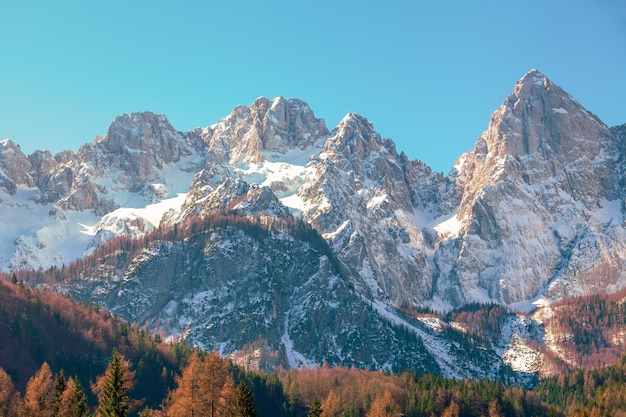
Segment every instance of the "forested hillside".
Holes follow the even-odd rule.
[[[52,292],[31,289],[18,282],[11,284],[0,280],[0,367],[5,370],[19,390],[23,391],[28,381],[46,361],[54,372],[64,371],[65,375],[74,376],[86,386],[105,370],[114,347],[131,361],[140,382],[133,393],[137,398],[145,398],[147,404],[158,404],[172,385],[182,359],[188,355],[189,348],[184,345],[162,343],[159,337],[149,335],[146,331],[140,330],[96,307],[78,304],[66,297]]]
[[[192,350],[182,344],[163,341],[118,319],[101,309],[76,303],[69,298],[52,292],[30,289],[15,277],[14,282],[0,282],[0,392],[0,416],[28,415],[35,403],[45,403],[51,415],[64,416],[68,407],[94,412],[102,407],[103,395],[112,367],[118,367],[124,379],[117,392],[126,399],[128,415],[159,416],[183,416],[213,407],[216,416],[251,415],[249,410],[256,410],[260,416],[305,416],[317,409],[324,416],[378,416],[402,414],[406,416],[621,416],[626,408],[626,357],[621,357],[614,365],[606,365],[597,359],[615,360],[601,353],[608,349],[601,344],[613,340],[623,319],[621,295],[582,297],[554,306],[555,315],[545,325],[559,328],[565,340],[571,342],[571,357],[596,369],[575,369],[565,366],[559,376],[546,379],[533,389],[511,386],[492,380],[457,380],[409,371],[397,373],[328,366],[287,370],[267,374],[242,368],[215,353]],[[490,331],[475,335],[487,339],[490,333],[497,332],[502,319],[507,313],[494,306],[476,306],[447,316],[468,328],[482,327]],[[595,340],[595,362],[582,348],[589,337]],[[602,328],[588,329],[589,322]],[[609,349],[613,357],[618,352]]]

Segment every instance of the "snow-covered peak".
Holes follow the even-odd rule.
[[[536,69],[532,69],[517,81],[516,86],[521,85],[527,84],[542,85],[546,84],[550,82],[546,76]]]
[[[262,97],[255,100],[249,107],[243,106],[236,107],[230,115],[202,132],[203,141],[208,145],[209,161],[234,165],[242,162],[249,163],[259,163],[265,160],[264,154],[284,155],[295,149],[304,150],[312,146],[322,138],[327,137],[328,133],[324,120],[316,118],[307,104],[299,99],[285,98],[279,96],[272,100]]]
[[[22,152],[21,151],[21,149],[19,145],[14,142],[10,139],[7,138],[0,141],[0,151],[4,154],[8,152],[12,153],[16,151]]]
[[[373,125],[367,118],[355,113],[348,113],[339,123],[337,127],[331,132],[331,137],[325,142],[323,153],[326,155],[342,155],[347,158],[362,161],[371,155],[372,152],[376,152],[388,145],[392,145],[391,141],[387,141],[383,140],[379,133],[375,131]],[[391,147],[395,154],[395,145]]]
[[[6,138],[1,140],[0,141],[0,146],[3,147],[3,148],[12,146],[13,142],[10,139]]]

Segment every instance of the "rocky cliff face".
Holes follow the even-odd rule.
[[[618,289],[623,286],[624,274],[621,261],[626,253],[623,241],[623,209],[618,186],[620,174],[617,166],[620,153],[616,137],[599,119],[587,111],[570,96],[537,71],[531,71],[516,84],[514,91],[494,113],[488,129],[478,140],[474,150],[462,156],[457,166],[457,183],[462,198],[455,217],[460,223],[459,236],[445,245],[454,245],[451,255],[456,260],[440,259],[444,262],[453,262],[449,276],[440,280],[439,291],[456,304],[472,301],[520,302],[543,294],[549,297],[560,297],[598,291],[602,288]]]
[[[269,332],[276,342],[302,353],[304,359],[318,361],[329,343],[348,322],[348,311],[333,310],[335,333],[322,335],[310,326],[300,332],[302,339],[281,339],[296,322],[287,318],[296,305],[306,305],[310,312],[297,319],[298,325],[320,319],[326,304],[306,304],[316,299],[348,305],[355,311],[373,311],[378,320],[396,323],[424,339],[427,351],[451,352],[393,309],[423,305],[443,310],[473,302],[494,302],[525,309],[538,298],[557,299],[567,296],[617,290],[625,286],[626,233],[624,227],[626,175],[624,126],[610,128],[535,69],[517,81],[511,94],[493,114],[487,130],[479,137],[473,150],[460,156],[448,176],[434,172],[420,161],[411,161],[388,139],[383,139],[366,118],[350,113],[331,132],[300,99],[260,98],[249,106],[240,106],[214,126],[178,133],[164,116],[138,112],[116,118],[105,136],[77,150],[53,155],[43,150],[26,157],[12,141],[0,141],[0,203],[5,220],[0,226],[0,266],[5,270],[66,264],[115,236],[140,236],[160,226],[174,227],[194,218],[234,211],[251,219],[300,220],[313,227],[333,248],[334,269],[329,270],[320,259],[301,262],[316,267],[278,277],[281,244],[292,262],[314,255],[298,252],[286,238],[267,244],[275,249],[265,252],[244,237],[235,241],[219,234],[198,246],[161,248],[136,259],[121,281],[100,293],[98,300],[133,321],[171,322],[172,333],[185,332],[181,317],[198,316],[189,323],[191,341],[238,350],[250,335],[237,339],[216,311],[192,309],[193,293],[218,292],[237,285],[230,270],[237,272],[246,288],[226,294],[221,308],[230,308],[227,300],[251,300],[259,285],[282,287],[286,294],[272,309],[268,298],[255,320],[258,333]],[[337,360],[384,365],[379,352],[342,354],[331,349]],[[190,273],[205,278],[167,298]],[[439,367],[450,375],[464,375],[448,362],[436,355]],[[144,290],[148,301],[132,303],[116,285],[123,283],[137,301]],[[199,330],[219,319],[222,333]],[[240,311],[256,311],[256,304],[246,301]],[[358,340],[375,337],[361,326]],[[305,347],[312,331],[317,334],[313,348]],[[246,250],[223,251],[226,242]],[[275,271],[261,276],[264,261]],[[321,291],[333,282],[341,282],[341,288]],[[392,343],[387,329],[381,343]],[[104,277],[90,276],[95,283]]]
[[[293,148],[304,149],[310,146],[318,140],[325,138],[328,132],[323,119],[317,119],[307,104],[300,100],[278,97],[273,100],[259,98],[249,107],[239,106],[227,117],[212,126],[194,131],[206,144],[208,157],[208,161],[213,163],[235,165],[244,162],[261,162],[266,160],[266,155],[283,155]]]
[[[298,194],[305,202],[304,219],[315,227],[332,243],[361,291],[369,297],[381,297],[397,305],[409,302],[421,302],[431,297],[434,277],[432,269],[428,264],[428,247],[414,217],[414,211],[435,212],[440,199],[439,188],[445,187],[446,181],[441,174],[435,174],[424,164],[416,163],[412,164],[403,156],[398,155],[392,141],[382,139],[369,122],[360,116],[349,113],[332,133],[315,162],[316,174],[313,180],[299,190]]]

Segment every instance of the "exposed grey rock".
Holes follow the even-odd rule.
[[[21,229],[13,223],[2,226],[0,263],[3,269],[52,266],[72,261],[66,247],[75,246],[75,257],[116,236],[140,236],[161,225],[176,227],[192,219],[231,211],[260,222],[301,219],[315,229],[333,248],[322,256],[294,247],[293,236],[263,242],[243,236],[217,234],[196,246],[164,241],[133,261],[131,269],[88,277],[103,288],[90,292],[100,302],[133,321],[178,320],[171,334],[186,333],[180,321],[189,314],[193,291],[225,294],[216,305],[237,312],[236,321],[258,308],[254,294],[281,285],[280,304],[266,304],[256,315],[255,333],[267,330],[273,343],[281,344],[315,363],[323,358],[374,367],[399,366],[400,362],[412,363],[405,343],[392,338],[392,322],[425,339],[425,350],[447,352],[435,358],[442,372],[453,377],[469,374],[470,370],[448,360],[454,347],[393,309],[413,305],[447,309],[473,302],[494,302],[521,308],[537,297],[558,299],[566,296],[618,290],[625,286],[626,127],[610,128],[535,69],[519,80],[471,151],[461,155],[447,177],[397,151],[392,140],[383,138],[365,117],[349,113],[331,133],[300,99],[260,98],[249,106],[240,106],[216,124],[184,133],[176,131],[164,117],[147,112],[118,116],[104,136],[78,149],[53,155],[40,150],[27,157],[10,141],[0,142],[0,203],[11,218],[20,218],[20,210],[47,214]],[[257,339],[208,307],[198,309],[198,320],[220,320],[221,331],[206,331],[199,323],[188,339],[229,352]],[[349,354],[332,345],[356,340]],[[485,360],[500,367],[503,362],[490,350]],[[376,350],[364,342],[368,338],[387,347]],[[399,362],[384,364],[384,355],[397,355]],[[345,333],[351,311],[356,330]],[[176,294],[195,275],[203,278]],[[132,299],[141,300],[144,290],[148,301],[122,305]],[[290,261],[279,260],[281,244]],[[245,301],[240,308],[231,306],[239,296]],[[278,269],[287,268],[284,276],[278,277]],[[181,314],[166,316],[177,307]]]

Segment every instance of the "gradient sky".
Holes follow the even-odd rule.
[[[0,7],[0,138],[11,138],[28,154],[36,149],[73,150],[103,134],[117,115],[138,110],[165,114],[176,129],[183,131],[212,124],[230,113],[237,104],[249,105],[259,96],[301,97],[331,129],[350,111],[367,117],[382,136],[395,140],[398,152],[403,151],[412,159],[420,159],[438,171],[448,172],[459,154],[472,148],[476,139],[487,128],[490,116],[512,90],[514,83],[532,68],[537,68],[610,126],[626,122],[626,4],[623,0],[431,1],[244,1],[35,1],[3,1]]]

